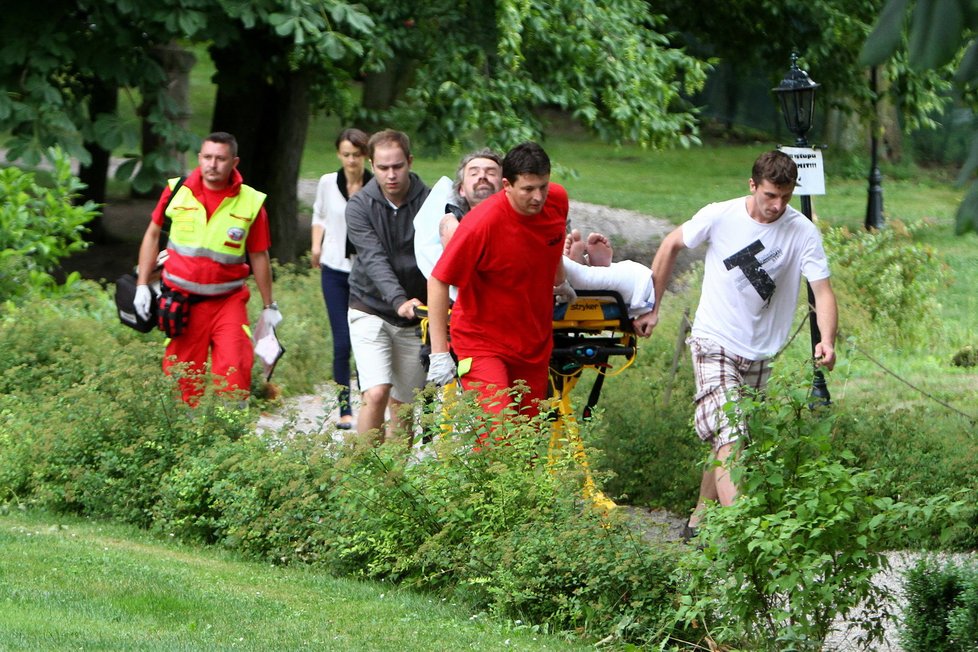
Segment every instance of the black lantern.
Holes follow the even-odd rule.
[[[798,55],[792,52],[791,59],[791,67],[787,74],[777,87],[772,89],[777,95],[781,103],[782,111],[788,130],[796,136],[801,145],[813,124],[815,90],[820,86],[810,78],[807,72],[799,68],[797,64]]]

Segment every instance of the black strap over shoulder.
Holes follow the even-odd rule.
[[[165,214],[168,208],[173,199],[186,180],[187,176],[181,176],[173,188],[163,210],[163,224],[159,244],[159,249],[164,249],[167,243],[168,235],[172,220]]]

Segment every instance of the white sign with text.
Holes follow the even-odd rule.
[[[821,151],[813,148],[787,147],[781,147],[780,150],[791,157],[796,162],[798,169],[798,181],[794,193],[796,195],[825,195],[824,165]]]

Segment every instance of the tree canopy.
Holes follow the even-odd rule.
[[[799,52],[804,67],[821,86],[819,98],[831,106],[870,122],[875,111],[874,103],[884,95],[898,108],[907,129],[934,125],[933,115],[944,107],[948,85],[933,71],[911,69],[900,56],[889,60],[881,71],[886,81],[875,94],[868,82],[867,65],[860,61],[860,50],[883,6],[884,0],[732,0],[714,4],[708,12],[684,0],[648,0],[668,16],[668,26],[683,32],[690,41],[692,54],[703,57],[716,57],[730,65],[740,77],[754,70],[765,70],[773,87],[787,70],[792,52]]]
[[[465,0],[410,3],[274,0],[163,0],[151,4],[132,0],[77,0],[73,3],[40,0],[8,7],[0,31],[0,130],[7,133],[8,158],[36,164],[49,146],[57,144],[87,166],[97,151],[122,153],[131,159],[117,174],[132,177],[133,189],[146,190],[174,171],[173,150],[191,151],[200,136],[188,133],[176,118],[177,108],[165,91],[168,80],[159,51],[173,43],[206,43],[217,66],[215,124],[237,135],[251,167],[245,178],[269,192],[276,254],[282,261],[294,259],[295,185],[310,112],[314,107],[340,115],[345,121],[395,124],[431,148],[476,141],[502,148],[542,135],[541,108],[561,108],[607,141],[657,146],[696,143],[695,111],[683,98],[703,85],[707,66],[676,47],[659,30],[664,19],[650,13],[642,0]],[[386,97],[372,104],[366,92],[363,111],[354,111],[350,80],[375,78],[386,74]],[[115,109],[117,92],[137,106],[142,122],[124,123]],[[161,146],[150,152],[138,151],[144,127],[158,138]]]
[[[910,68],[920,71],[937,71],[952,79],[961,97],[973,109],[978,109],[978,42],[978,5],[969,0],[888,0],[860,54],[860,62],[864,65],[877,65],[904,56]],[[958,210],[956,222],[956,233],[978,230],[978,134],[972,136],[971,150],[959,176],[959,182],[972,181],[971,186]]]
[[[635,142],[647,146],[696,143],[695,113],[684,97],[703,86],[707,66],[675,47],[660,31],[664,18],[650,13],[642,0],[499,0],[492,4],[470,0],[436,0],[407,10],[374,0],[378,23],[385,26],[373,52],[388,59],[378,65],[408,61],[414,64],[404,69],[411,78],[386,115],[394,124],[411,125],[422,142],[431,145],[453,145],[473,139],[502,149],[528,138],[538,138],[542,129],[537,110],[542,107],[560,108],[609,142]]]
[[[167,144],[185,151],[197,146],[196,136],[174,127],[173,113],[177,109],[164,91],[167,81],[157,50],[175,41],[226,44],[241,31],[265,26],[287,45],[288,60],[279,64],[291,68],[312,63],[325,69],[348,53],[362,54],[361,43],[338,29],[343,28],[363,35],[373,26],[368,17],[348,3],[327,0],[315,3],[268,0],[244,3],[228,0],[162,0],[150,4],[133,0],[78,0],[67,7],[59,0],[40,0],[6,7],[0,29],[0,76],[5,92],[0,94],[0,129],[8,132],[8,159],[36,165],[50,146],[58,145],[84,164],[91,160],[84,143],[93,142],[112,151],[136,152],[142,125],[123,122],[115,112],[101,113],[93,109],[93,90],[97,85],[122,90],[138,108],[137,112]],[[150,155],[122,168],[122,176],[137,170],[134,185],[144,187],[159,181],[159,175],[171,170],[172,163]]]

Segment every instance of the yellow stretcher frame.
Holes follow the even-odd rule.
[[[557,309],[554,322],[554,344],[549,367],[552,398],[556,405],[558,418],[554,420],[548,449],[551,460],[564,445],[572,445],[574,457],[584,470],[585,476],[583,493],[598,507],[607,510],[617,507],[614,502],[597,489],[591,474],[583,442],[580,437],[580,427],[572,405],[571,395],[586,369],[593,369],[598,375],[581,415],[585,419],[589,419],[597,403],[605,378],[615,376],[631,366],[637,355],[637,341],[624,301],[618,293],[609,291],[578,291],[578,298],[573,302]],[[616,357],[626,358],[624,364],[616,369],[612,366],[611,359]]]
[[[573,447],[573,457],[583,468],[585,475],[583,494],[599,508],[610,510],[617,506],[597,488],[592,476],[570,396],[586,369],[593,369],[598,375],[582,414],[583,419],[589,419],[598,399],[605,378],[617,375],[632,365],[637,355],[637,341],[626,306],[619,293],[611,291],[578,291],[578,298],[571,303],[556,306],[553,326],[554,344],[549,365],[549,376],[552,402],[557,407],[548,445],[548,457],[551,463],[556,459],[558,451],[566,445]],[[421,318],[420,333],[423,343],[429,344],[428,331],[427,306],[416,308],[416,314]],[[625,357],[624,364],[614,370],[611,361],[615,357]],[[454,394],[456,381],[445,388],[445,399]]]

